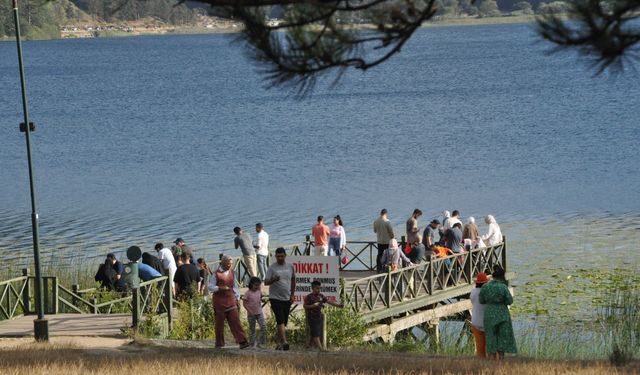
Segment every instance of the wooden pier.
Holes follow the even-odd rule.
[[[419,264],[391,272],[375,273],[377,244],[373,242],[348,242],[346,252],[349,262],[340,265],[342,303],[345,307],[359,314],[371,327],[364,340],[394,341],[397,334],[417,326],[423,326],[437,338],[439,320],[455,317],[468,318],[471,307],[468,295],[475,285],[474,278],[480,272],[490,273],[498,266],[507,270],[506,241],[498,245],[453,255],[443,258],[425,259]],[[91,325],[91,317],[96,318],[96,324],[107,322],[104,316],[125,310],[130,312],[131,319],[126,321],[136,326],[145,312],[154,311],[164,319],[166,333],[171,325],[172,300],[167,276],[139,284],[140,288],[133,291],[116,300],[100,303],[93,297],[95,289],[80,290],[78,286],[66,287],[59,284],[55,276],[44,277],[45,301],[45,315],[65,314],[65,324],[73,324],[74,313],[80,325]],[[7,336],[15,337],[21,331],[27,336],[32,334],[31,328],[12,319],[35,314],[32,299],[34,295],[34,278],[23,269],[23,276],[0,282],[0,337]],[[313,243],[307,239],[303,244],[286,247],[290,255],[312,255]],[[239,258],[234,265],[236,276],[241,284],[245,284],[249,279],[244,263]],[[51,331],[55,336],[56,326],[52,325]],[[508,277],[512,277],[514,273],[508,272]],[[211,267],[218,267],[212,261]]]
[[[471,304],[467,296],[475,286],[475,276],[482,271],[490,275],[496,266],[507,270],[507,255],[506,238],[498,245],[438,258],[425,259],[419,264],[391,272],[376,273],[377,242],[348,242],[345,254],[349,260],[346,264],[340,264],[340,274],[342,281],[342,302],[346,308],[358,313],[365,322],[370,323],[372,327],[364,339],[368,341],[378,339],[388,342],[393,342],[397,334],[417,326],[423,326],[434,335],[438,335],[438,326],[441,319],[451,319],[457,317],[461,320],[470,317]],[[296,255],[309,255],[313,253],[313,243],[307,239],[304,244],[290,249],[289,254]],[[236,275],[241,282],[246,282],[249,277],[243,264],[240,260],[236,265]],[[507,278],[512,278],[514,274],[508,271]],[[403,237],[400,249],[405,245]]]

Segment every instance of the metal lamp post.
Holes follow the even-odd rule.
[[[48,322],[44,317],[44,303],[42,283],[42,278],[40,266],[39,239],[38,218],[34,177],[31,152],[30,132],[35,130],[35,126],[29,122],[25,77],[22,54],[21,38],[18,13],[18,7],[17,0],[13,0],[13,8],[17,48],[19,64],[24,118],[24,123],[20,124],[20,131],[25,133],[28,163],[32,211],[31,218],[32,224],[33,244],[35,268],[35,283],[36,293],[35,297],[37,318],[34,322],[34,336],[36,341],[48,341],[49,337],[48,326]]]

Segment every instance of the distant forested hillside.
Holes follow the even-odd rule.
[[[59,25],[70,20],[81,20],[84,15],[75,5],[67,0],[61,0],[53,2],[44,2],[41,0],[24,0],[19,2],[21,29],[22,33],[32,38],[47,38],[60,37]],[[15,31],[12,6],[11,1],[0,1],[0,37],[11,36],[15,35]]]
[[[196,11],[184,5],[176,6],[177,0],[55,0],[51,1],[41,0],[19,0],[19,11],[22,34],[29,38],[60,38],[60,30],[63,26],[89,22],[100,23],[115,23],[123,21],[134,21],[147,18],[170,25],[181,25],[193,23]],[[4,0],[0,2],[0,37],[15,36],[15,31],[11,2]]]
[[[186,24],[192,22],[194,18],[194,14],[193,10],[184,5],[178,5],[176,0],[87,0],[71,0],[75,5],[95,19],[107,22],[128,21],[133,21],[145,18],[152,18],[165,23],[175,25]]]
[[[24,35],[29,38],[60,38],[60,31],[64,26],[91,23],[112,23],[146,20],[171,25],[192,25],[196,20],[196,15],[207,13],[208,8],[197,1],[189,1],[176,7],[177,0],[20,0],[21,29]],[[562,1],[518,0],[477,0],[472,4],[471,0],[437,0],[438,10],[436,17],[440,19],[468,17],[492,17],[504,15],[527,15],[539,13],[564,13],[567,4]],[[4,0],[0,2],[0,38],[15,35],[11,1]],[[351,13],[337,14],[338,22],[366,22],[366,14]],[[269,15],[276,18],[282,15],[282,10],[275,6]]]

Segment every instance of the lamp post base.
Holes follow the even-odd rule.
[[[49,336],[48,321],[45,319],[35,319],[34,322],[34,336],[36,341],[41,342],[45,342],[49,341]]]

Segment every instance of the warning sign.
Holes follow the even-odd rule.
[[[330,300],[340,303],[340,291],[339,268],[337,257],[317,256],[288,256],[286,260],[294,266],[295,272],[296,285],[294,299],[294,304],[302,304],[305,296],[311,293],[311,283],[316,280],[321,281],[321,293]]]

